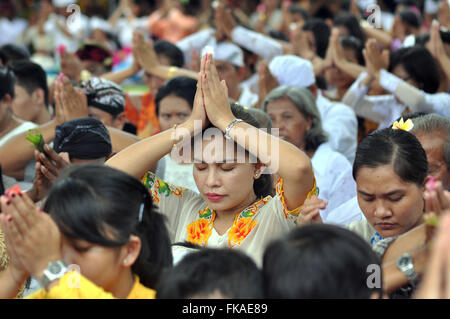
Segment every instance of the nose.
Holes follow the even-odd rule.
[[[216,188],[220,186],[220,177],[219,177],[216,165],[209,165],[208,172],[207,170],[206,186],[209,188]]]
[[[374,213],[375,217],[379,218],[380,219],[387,219],[393,216],[392,210],[388,207],[382,202],[381,201],[376,204],[375,212]]]

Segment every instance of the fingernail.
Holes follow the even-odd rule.
[[[10,205],[11,203],[12,202],[8,200],[6,203],[6,205]]]
[[[14,194],[13,192],[11,195],[12,198],[15,198],[16,196],[15,192]]]
[[[12,220],[12,216],[8,216],[10,217],[7,217],[7,222],[11,222]]]

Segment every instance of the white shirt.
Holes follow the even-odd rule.
[[[170,154],[166,154],[158,163],[158,167],[156,171],[156,175],[163,180],[168,183],[175,184],[199,193],[198,189],[195,182],[193,175],[193,164],[180,164],[175,161],[171,158]]]
[[[328,213],[324,222],[327,223],[343,226],[349,225],[353,222],[361,221],[365,217],[359,206],[358,201],[356,196],[343,203],[339,206]]]
[[[231,34],[233,42],[242,47],[263,57],[269,62],[275,56],[283,54],[282,46],[276,41],[264,35],[250,30],[240,26],[236,26],[232,31]],[[191,58],[192,53],[194,50],[200,53],[204,46],[209,45],[214,47],[217,44],[214,35],[216,31],[212,27],[192,34],[177,42],[176,45],[183,51],[185,58],[185,63],[188,64]]]
[[[2,17],[4,18],[0,18],[0,34],[2,35],[0,38],[0,46],[7,44],[20,44],[22,34],[26,29],[29,23],[24,19],[19,18],[15,18],[10,21],[9,19]]]
[[[145,17],[135,18],[131,22],[126,18],[121,18],[117,21],[115,26],[113,28],[115,34],[117,34],[120,44],[125,47],[127,46],[132,47],[132,42],[133,32],[136,30],[142,31],[146,34],[148,34],[147,28],[148,18],[146,15]]]
[[[258,102],[258,95],[255,94],[251,92],[251,91],[247,86],[241,85],[240,86],[241,90],[241,94],[238,101],[239,104],[245,107],[251,108],[252,107]]]
[[[328,204],[325,210],[319,211],[323,220],[327,220],[327,216],[332,210],[348,200],[356,196],[356,185],[352,176],[352,167],[346,158],[341,154],[333,150],[328,143],[324,143],[319,146],[311,160],[312,165],[316,179],[317,185],[319,189],[319,198],[328,201]]]
[[[55,48],[59,47],[60,45],[64,45],[68,52],[76,52],[80,46],[86,35],[87,29],[89,23],[89,19],[85,16],[80,13],[79,18],[72,18],[68,24],[69,20],[62,16],[54,14],[51,14],[47,20],[44,25],[44,31],[49,35],[53,35]],[[66,36],[66,35],[61,29],[58,25],[58,22],[66,27],[67,31],[71,34],[71,37]]]
[[[428,113],[433,112],[445,117],[450,118],[450,95],[447,93],[428,94],[408,84],[389,72],[381,69],[380,76],[380,85],[386,90],[393,93],[389,95],[371,96],[367,96],[368,87],[360,83],[367,77],[367,73],[363,72],[347,91],[342,101],[354,109],[355,112],[360,116],[379,123],[379,129],[390,127],[402,114],[406,109],[407,105],[412,112],[424,112]]]
[[[348,106],[342,103],[336,102],[332,102],[324,97],[319,91],[316,100],[316,104],[320,113],[323,130],[327,133],[329,138],[328,142],[332,149],[342,154],[346,157],[350,164],[353,164],[357,146],[358,124],[355,112]]]
[[[30,129],[32,129],[38,126],[38,125],[32,122],[24,122],[14,129],[5,135],[1,138],[0,139],[0,147],[6,143],[9,139],[16,135],[24,132]]]

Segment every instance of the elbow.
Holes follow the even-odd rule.
[[[314,181],[314,176],[312,164],[310,159],[308,157],[307,160],[297,163],[293,169],[293,175],[299,182],[306,183],[311,183],[311,188],[313,187]]]

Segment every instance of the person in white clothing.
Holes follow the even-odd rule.
[[[336,102],[332,102],[323,96],[319,91],[316,84],[313,67],[310,61],[291,55],[283,55],[273,59],[269,65],[270,72],[276,79],[279,85],[289,85],[301,88],[308,88],[316,100],[316,104],[321,117],[323,128],[328,134],[329,138],[328,142],[332,149],[344,155],[352,165],[354,159],[357,143],[357,135],[358,125],[355,113],[351,108],[342,103]]]
[[[319,197],[324,201],[328,202],[327,206],[321,212],[322,219],[326,220],[328,212],[337,207],[342,203],[356,195],[356,185],[352,177],[352,169],[350,164],[343,155],[333,150],[327,141],[327,136],[322,128],[320,115],[313,97],[311,93],[308,89],[291,86],[281,86],[271,91],[266,97],[263,103],[263,108],[271,118],[273,128],[278,128],[280,137],[306,152],[311,159],[312,164],[319,190]]]
[[[10,68],[6,67],[1,67],[0,70],[0,146],[4,144],[7,140],[15,135],[23,132],[29,129],[35,128],[38,124],[21,120],[13,115],[12,108],[14,96],[14,75]]]
[[[444,92],[435,93],[439,86],[439,69],[435,60],[428,50],[422,47],[403,48],[393,53],[390,58],[389,72],[385,70],[385,66],[375,42],[369,41],[366,47],[366,58],[367,72],[362,73],[352,85],[343,98],[343,102],[353,108],[358,115],[379,123],[379,128],[389,127],[397,118],[410,111],[417,112],[435,113],[450,118],[450,95]],[[377,81],[390,94],[378,96],[367,96],[368,88],[373,81]]]
[[[55,9],[55,13],[51,13],[48,18],[43,27],[45,33],[53,36],[55,49],[63,45],[67,51],[72,53],[76,51],[86,36],[89,23],[89,19],[80,12],[77,12],[74,8],[71,9],[70,5],[76,4],[77,1],[73,0],[53,0],[52,3]]]

